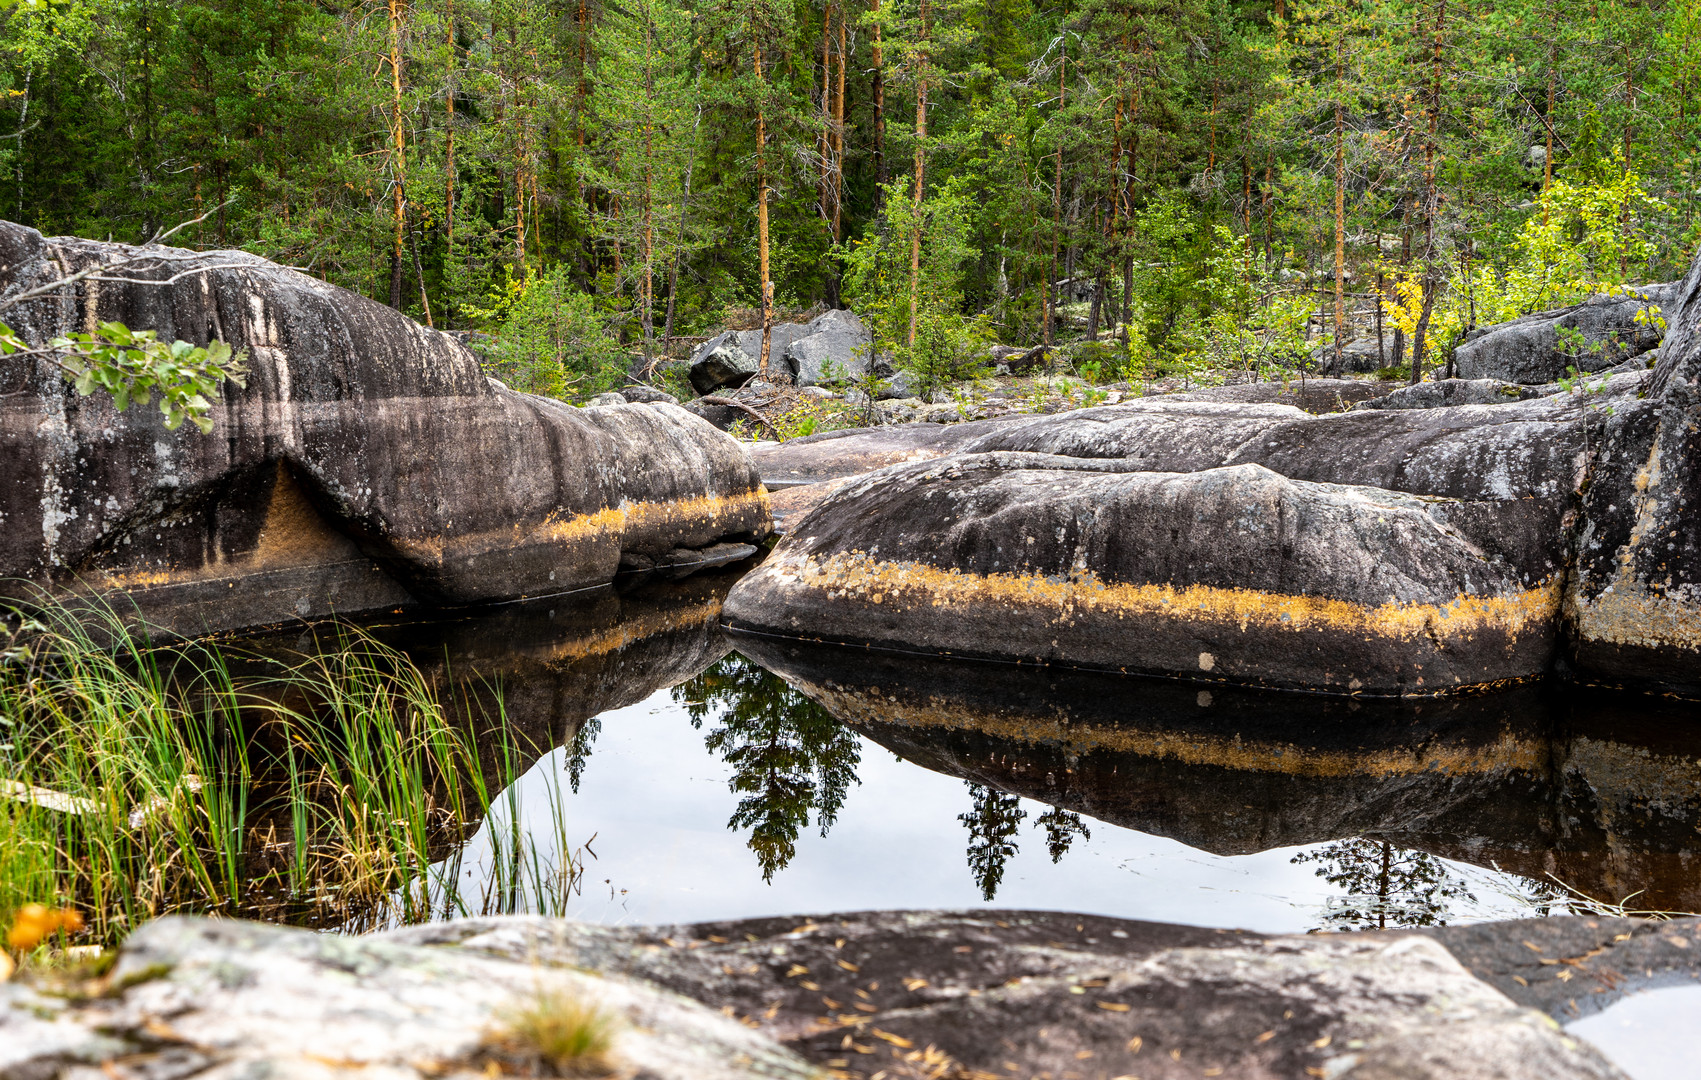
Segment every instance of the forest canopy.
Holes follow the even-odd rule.
[[[1061,311],[1085,312],[1088,332],[1118,329],[1120,364],[1152,351],[1228,359],[1295,346],[1308,319],[1339,344],[1354,304],[1378,305],[1411,354],[1439,356],[1465,329],[1631,283],[1679,276],[1701,232],[1701,2],[1693,0],[836,0],[57,0],[0,6],[0,214],[45,231],[134,241],[207,213],[177,239],[202,248],[242,247],[391,304],[439,328],[494,330],[508,347],[576,349],[605,363],[718,327],[730,309],[760,307],[765,266],[776,305],[853,305],[896,347],[959,353],[967,342],[1039,343],[1061,335]],[[541,388],[570,397],[596,387],[567,378]]]

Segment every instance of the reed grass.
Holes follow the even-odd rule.
[[[284,660],[204,643],[156,648],[109,610],[50,607],[30,618],[16,617],[0,651],[0,927],[28,904],[75,911],[82,916],[81,943],[113,944],[142,922],[173,912],[217,913],[354,930],[520,905],[559,914],[583,870],[559,820],[555,842],[563,856],[547,867],[532,836],[510,836],[481,894],[468,898],[459,885],[458,845],[525,768],[527,757],[510,735],[498,687],[458,695],[453,680],[429,678],[408,656],[349,626],[336,627],[327,648]]]

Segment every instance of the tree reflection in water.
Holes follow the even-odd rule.
[[[985,901],[992,901],[1002,880],[1006,863],[1019,850],[1015,838],[1026,815],[1019,796],[972,782],[967,782],[973,804],[971,811],[957,817],[970,830],[966,862]],[[1090,829],[1077,813],[1054,806],[1035,820],[1045,830],[1048,854],[1055,865],[1068,850],[1077,835],[1090,840]]]
[[[1317,863],[1316,875],[1344,890],[1344,895],[1330,898],[1322,916],[1322,929],[1337,931],[1394,927],[1446,925],[1450,901],[1475,902],[1464,881],[1450,873],[1443,860],[1421,851],[1399,848],[1385,841],[1356,838],[1333,842],[1295,855],[1291,861],[1295,864]]]
[[[768,672],[733,653],[694,678],[673,688],[674,700],[683,704],[694,726],[700,729],[706,718],[717,722],[705,739],[706,746],[732,769],[731,790],[744,794],[727,826],[734,830],[750,829],[748,846],[756,854],[766,882],[792,860],[799,831],[809,826],[811,809],[823,837],[833,825],[861,759],[859,738],[819,705]]]

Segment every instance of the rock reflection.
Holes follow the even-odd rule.
[[[1326,917],[1332,927],[1440,923],[1467,888],[1441,871],[1435,855],[1527,878],[1518,889],[1538,904],[1575,894],[1656,911],[1701,910],[1701,732],[1691,708],[1647,698],[1597,697],[1541,684],[1472,697],[1367,701],[1212,689],[1080,672],[964,662],[738,635],[735,646],[859,732],[912,762],[975,784],[968,862],[984,894],[994,893],[1013,847],[1004,796],[1019,796],[1226,856],[1289,846],[1331,844],[1306,858],[1345,895]],[[1052,855],[1060,856],[1074,827],[1058,817]]]

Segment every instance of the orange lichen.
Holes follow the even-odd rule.
[[[1549,628],[1559,609],[1562,585],[1557,578],[1501,597],[1460,594],[1445,604],[1387,602],[1373,606],[1332,598],[1210,586],[1106,582],[1080,570],[1065,579],[1026,574],[976,574],[911,562],[888,562],[852,552],[821,559],[791,560],[771,571],[833,594],[861,596],[871,602],[922,604],[938,607],[991,607],[1044,612],[1053,624],[1065,624],[1082,614],[1236,624],[1243,632],[1252,626],[1283,631],[1326,630],[1358,636],[1410,639],[1422,636],[1459,639],[1490,628],[1512,635]]]

